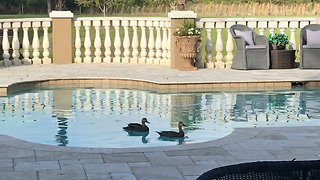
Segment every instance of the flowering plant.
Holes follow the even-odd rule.
[[[184,20],[182,24],[182,27],[178,27],[174,33],[175,36],[200,36],[201,34],[201,28],[198,27],[195,23],[190,21]]]

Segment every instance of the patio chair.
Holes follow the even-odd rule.
[[[300,63],[299,68],[302,69],[319,69],[320,67],[320,40],[319,42],[320,36],[320,25],[318,24],[311,24],[302,28],[301,32],[300,33]]]
[[[208,171],[204,173],[195,180],[244,180],[242,179],[249,180],[313,180],[320,179],[320,160],[311,160],[309,161],[268,161],[256,162],[244,163],[216,168]]]
[[[249,28],[250,27],[243,25],[237,24],[230,27],[230,32],[235,40],[237,49],[235,54],[231,68],[234,69],[246,70],[261,69],[269,69],[270,64],[269,45],[268,39],[265,36],[256,34],[253,29]]]

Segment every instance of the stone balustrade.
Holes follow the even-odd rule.
[[[295,49],[299,49],[297,46],[296,33],[297,29],[300,29],[309,24],[312,24],[316,22],[316,18],[300,18],[294,18],[202,18],[197,21],[198,25],[206,30],[206,40],[205,49],[206,53],[205,60],[207,68],[230,68],[232,63],[234,48],[235,48],[231,34],[229,31],[230,27],[235,24],[241,24],[246,25],[254,29],[257,29],[260,35],[266,35],[266,32],[269,31],[267,34],[273,34],[277,28],[283,34],[288,29],[290,30],[289,39],[291,48]],[[226,28],[228,33],[226,42],[223,43],[222,34],[222,30]],[[214,63],[212,53],[213,47],[216,50],[215,61]],[[212,37],[212,31],[215,30],[217,34],[216,37]],[[212,38],[216,38],[216,42],[215,47],[212,43]],[[223,54],[223,50],[227,51],[225,58],[224,58]],[[224,43],[226,44],[224,48]],[[298,33],[300,34],[300,30]],[[210,34],[210,36],[207,35]],[[225,59],[225,61],[222,60]]]
[[[47,64],[51,63],[49,48],[50,48],[49,31],[51,27],[51,18],[26,18],[24,19],[8,19],[0,20],[0,27],[2,30],[1,46],[2,50],[1,55],[2,59],[0,64],[6,66],[26,64]],[[13,31],[12,37],[10,37],[8,31]],[[38,35],[41,34],[41,37]]]
[[[73,18],[74,33],[72,37],[74,44],[69,45],[73,47],[73,56],[71,61],[75,63],[130,63],[149,64],[170,66],[172,55],[171,48],[173,45],[171,39],[174,30],[171,29],[171,19],[167,17],[84,17],[82,18]],[[288,33],[290,40],[290,48],[298,49],[299,41],[296,37],[299,37],[300,29],[309,24],[316,23],[316,17],[295,17],[293,18],[200,18],[196,19],[196,23],[204,29],[202,36],[203,42],[202,52],[198,53],[196,57],[197,62],[204,62],[206,68],[230,68],[232,63],[235,45],[231,35],[228,29],[234,24],[244,24],[254,29],[260,34],[274,34],[275,32]],[[0,65],[6,66],[26,64],[46,64],[51,63],[55,60],[52,56],[52,41],[51,37],[52,29],[52,18],[26,18],[24,19],[10,19],[0,20],[0,28],[3,32],[1,41],[0,58],[1,61]],[[8,31],[13,31],[13,36],[9,38]]]

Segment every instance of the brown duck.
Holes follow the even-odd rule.
[[[136,123],[129,123],[128,126],[122,128],[125,130],[132,132],[132,131],[139,132],[144,132],[149,131],[148,125],[147,127],[145,123],[150,123],[146,118],[142,118],[141,123],[142,124]]]
[[[186,126],[185,125],[184,123],[180,121],[178,124],[179,131],[178,132],[172,131],[166,131],[156,132],[161,136],[166,137],[177,138],[184,137],[184,133],[182,129],[182,126]]]

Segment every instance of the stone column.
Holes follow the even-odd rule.
[[[171,18],[171,68],[174,69],[178,69],[182,68],[185,63],[184,59],[181,56],[180,58],[180,53],[178,52],[178,48],[176,45],[176,37],[173,35],[178,27],[181,27],[184,20],[187,20],[194,21],[197,16],[195,12],[193,11],[173,11],[169,13],[168,12],[168,17]]]
[[[52,19],[52,40],[53,60],[53,64],[67,64],[72,63],[72,23],[73,13],[70,11],[53,11],[49,14]]]

